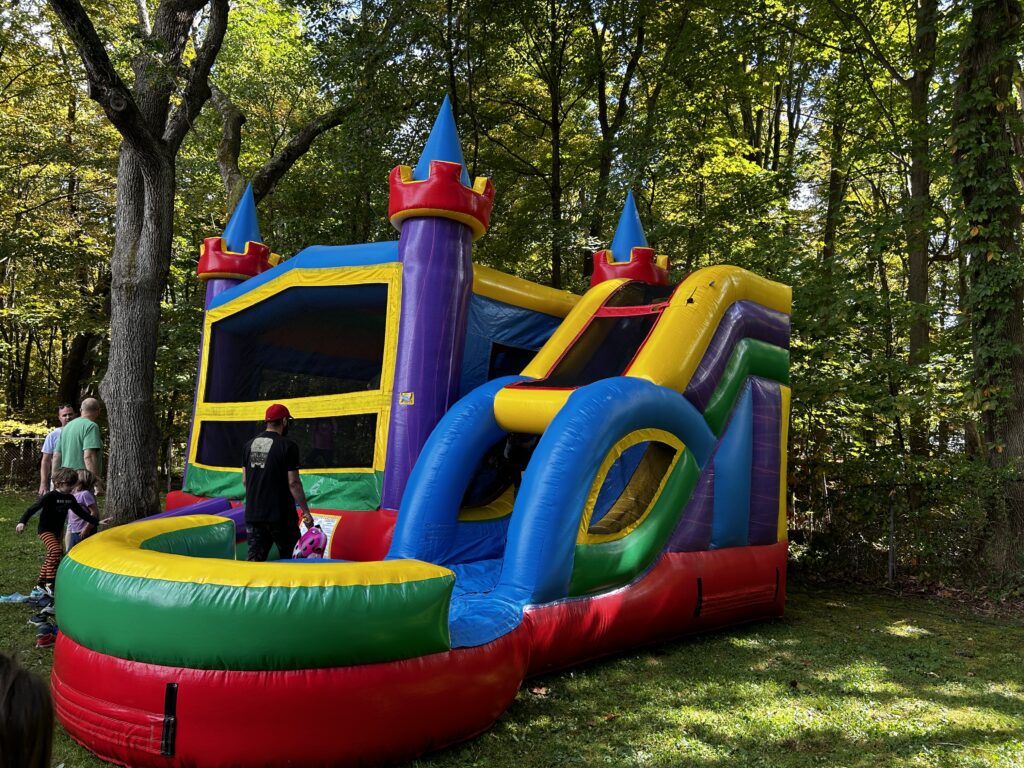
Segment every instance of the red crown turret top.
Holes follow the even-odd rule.
[[[272,254],[269,246],[257,242],[247,241],[243,251],[235,252],[228,249],[226,241],[221,237],[204,238],[197,271],[201,280],[208,280],[218,278],[226,278],[242,280],[261,274],[276,264],[279,258],[276,254]]]
[[[591,280],[592,287],[606,280],[620,278],[636,280],[656,285],[668,285],[668,256],[656,256],[654,250],[648,245],[631,190],[627,196],[611,246],[594,254],[594,268]]]
[[[470,227],[474,241],[487,232],[495,190],[488,178],[478,177],[472,184],[465,166],[450,101],[445,97],[416,167],[398,166],[390,174],[389,220],[397,229],[406,218],[436,216],[458,221]]]
[[[278,263],[280,257],[272,253],[269,247],[262,242],[251,183],[246,189],[234,210],[221,237],[204,238],[197,271],[201,280],[224,279],[244,280],[262,273]]]
[[[429,164],[429,176],[421,181],[414,179],[410,166],[399,166],[393,169],[389,177],[389,219],[396,228],[400,228],[400,223],[406,218],[436,216],[456,220],[470,227],[474,241],[487,232],[495,192],[493,184],[488,178],[478,177],[471,189],[461,182],[462,166],[457,163],[440,160],[431,160]]]
[[[654,248],[636,246],[631,249],[629,261],[614,261],[612,250],[602,250],[594,253],[594,269],[591,278],[591,287],[606,280],[621,278],[640,281],[655,285],[668,285],[668,256],[656,256]]]

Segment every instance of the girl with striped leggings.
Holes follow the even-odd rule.
[[[70,511],[93,526],[109,522],[111,518],[100,520],[91,514],[79,504],[71,493],[77,483],[77,472],[68,468],[62,468],[53,475],[54,489],[39,499],[25,511],[16,527],[18,533],[23,532],[28,521],[36,512],[40,512],[38,527],[38,536],[48,550],[39,575],[39,586],[51,592],[63,553],[62,542],[64,523]]]

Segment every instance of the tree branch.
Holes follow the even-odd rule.
[[[617,134],[626,113],[626,106],[631,88],[633,78],[644,49],[646,26],[645,14],[641,13],[637,21],[637,32],[636,41],[625,69],[616,107],[611,126],[611,132],[613,136]]]
[[[911,78],[905,76],[895,68],[882,51],[870,29],[861,17],[854,11],[848,11],[841,7],[836,0],[829,0],[829,3],[838,15],[848,24],[851,19],[860,30],[866,45],[861,47],[865,48],[867,53],[899,83],[905,87],[909,85]]]
[[[228,0],[210,0],[211,11],[203,44],[199,48],[192,64],[182,97],[181,102],[170,117],[163,138],[175,153],[181,142],[199,114],[204,104],[210,97],[209,73],[218,54],[226,31],[229,9]]]
[[[228,196],[229,203],[236,198],[236,190],[240,193],[244,178],[239,168],[238,163],[241,150],[241,129],[246,120],[245,116],[217,86],[211,84],[211,100],[221,118],[222,128],[222,135],[216,151],[217,162],[223,184]]]
[[[501,140],[493,136],[487,131],[482,129],[481,133],[487,140],[501,148],[513,158],[525,166],[534,176],[543,180],[550,186],[550,174],[546,173],[535,165],[529,160],[513,150],[505,143]]]
[[[51,6],[75,45],[86,71],[89,96],[100,105],[106,115],[128,145],[141,154],[153,154],[159,151],[159,143],[150,131],[134,97],[115,70],[90,18],[78,0],[49,0]]]
[[[140,32],[146,37],[150,35],[152,31],[147,4],[147,0],[135,0],[136,9]]]
[[[359,102],[356,98],[316,117],[308,123],[288,142],[284,148],[270,159],[254,176],[252,182],[254,199],[258,202],[273,190],[282,177],[309,148],[315,139],[327,131],[343,123],[356,109]]]

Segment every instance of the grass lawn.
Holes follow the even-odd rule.
[[[529,681],[496,726],[475,740],[413,763],[424,768],[475,766],[527,768],[561,765],[668,766],[1024,766],[1024,628],[1019,623],[973,618],[958,607],[931,600],[791,585],[786,618],[665,644]],[[31,590],[44,549],[30,530],[18,538],[13,526],[30,498],[0,495],[0,593]],[[53,651],[34,648],[34,630],[25,623],[31,610],[20,604],[2,604],[0,614],[4,652],[17,652],[25,665],[43,676],[49,673]],[[58,730],[54,766],[105,766]]]

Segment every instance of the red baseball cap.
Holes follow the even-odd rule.
[[[279,404],[272,404],[267,410],[265,416],[265,422],[275,422],[290,418],[290,413],[286,406]]]

